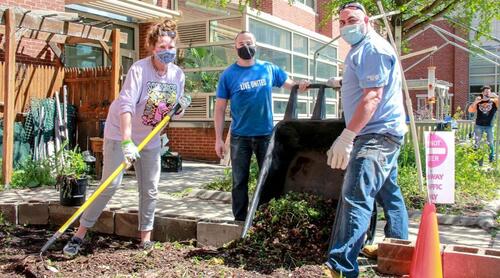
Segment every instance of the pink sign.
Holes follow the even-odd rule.
[[[430,133],[427,148],[428,149],[427,156],[427,166],[431,168],[432,168],[436,167],[440,165],[445,161],[448,154],[448,148],[446,143],[441,137],[434,133]]]

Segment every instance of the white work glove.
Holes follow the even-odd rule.
[[[188,108],[191,103],[191,96],[187,95],[182,95],[178,100],[179,105],[180,105],[182,110],[184,110]]]
[[[132,140],[128,139],[129,140],[123,140],[121,144],[122,149],[127,166],[129,166],[133,164],[140,156],[139,152],[137,147]]]
[[[176,120],[182,118],[184,114],[186,109],[188,108],[191,103],[191,97],[188,95],[182,95],[178,100],[178,102],[181,107],[178,111],[172,118]]]
[[[344,129],[340,136],[336,139],[327,153],[327,164],[333,169],[339,168],[345,170],[348,164],[350,158],[350,154],[353,148],[353,141],[356,136],[356,133],[347,129]]]
[[[326,86],[327,85],[334,88],[340,88],[342,85],[342,77],[332,77],[326,82]]]

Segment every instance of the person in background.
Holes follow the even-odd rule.
[[[103,166],[102,181],[106,180],[111,174],[124,160],[129,165],[133,163],[138,181],[139,200],[138,227],[140,234],[140,246],[145,249],[151,249],[153,245],[151,240],[157,196],[157,188],[161,172],[160,143],[160,135],[156,134],[139,154],[137,146],[172,109],[176,102],[182,105],[183,112],[190,102],[189,98],[184,96],[185,75],[181,69],[174,64],[176,56],[177,23],[172,20],[166,20],[151,27],[147,36],[147,42],[153,54],[134,63],[128,72],[119,96],[110,106],[104,129]],[[94,225],[103,210],[121,183],[123,175],[123,171],[110,184],[81,215],[79,228],[63,249],[64,255],[73,256],[78,254],[88,229]]]
[[[332,246],[327,259],[325,273],[330,277],[356,277],[360,274],[357,259],[362,247],[376,200],[383,208],[387,223],[384,231],[386,237],[408,239],[408,217],[402,193],[397,183],[398,167],[397,162],[404,135],[407,131],[403,101],[401,71],[397,55],[392,46],[372,29],[364,6],[356,2],[351,2],[340,6],[339,12],[340,35],[352,47],[345,58],[341,92],[341,99],[343,104],[346,127],[327,152],[327,163],[332,169],[346,169],[340,199],[341,203],[338,211]]]
[[[283,87],[290,90],[296,83],[288,77],[287,73],[272,63],[255,59],[256,49],[256,40],[254,35],[247,31],[242,31],[235,36],[235,50],[238,56],[237,61],[226,69],[221,75],[217,88],[214,120],[216,137],[215,148],[218,157],[223,158],[225,153],[223,134],[225,119],[225,113],[228,101],[230,101],[232,121],[231,125],[230,150],[233,183],[232,190],[232,209],[235,220],[242,221],[246,220],[248,205],[248,184],[250,164],[252,153],[255,153],[259,169],[261,168],[269,142],[273,128],[272,99],[272,87]],[[299,90],[303,92],[310,83],[304,80],[299,83]]]
[[[499,105],[499,100],[497,95],[491,92],[491,87],[486,85],[481,88],[481,96],[478,96],[470,106],[469,105],[468,111],[471,113],[477,113],[476,116],[474,131],[475,143],[475,147],[478,148],[482,139],[483,133],[486,133],[488,145],[490,150],[489,157],[489,161],[493,162],[495,158],[495,154],[493,134],[493,120]]]

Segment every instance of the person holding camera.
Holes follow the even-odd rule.
[[[481,96],[478,96],[473,103],[469,106],[468,111],[471,113],[477,113],[476,118],[474,131],[475,143],[476,148],[478,148],[484,132],[487,136],[487,140],[490,150],[489,157],[489,161],[493,162],[495,158],[494,142],[493,135],[493,120],[496,112],[498,108],[499,104],[498,96],[494,93],[491,92],[491,86],[486,85],[481,88]]]

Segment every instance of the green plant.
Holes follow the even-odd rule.
[[[223,248],[218,256],[224,260],[225,264],[235,265],[258,271],[264,274],[269,274],[276,268],[293,269],[302,265],[321,263],[328,248],[329,239],[335,216],[336,202],[331,199],[324,199],[316,195],[304,193],[288,192],[288,193],[261,206],[255,215],[254,221],[245,238],[233,241]]]
[[[197,68],[210,67],[225,66],[225,62],[217,56],[213,48],[198,47],[192,48],[186,49],[179,58],[179,65],[185,68]],[[187,92],[195,92],[199,91],[204,92],[215,92],[220,75],[220,71],[199,71],[191,73],[185,84]]]
[[[465,113],[464,112],[461,108],[460,106],[457,106],[455,113],[453,114],[453,118],[454,120],[458,120],[462,119]]]
[[[407,166],[403,166],[398,168],[398,183],[401,188],[405,202],[406,206],[409,208],[417,209],[421,209],[425,203],[425,191],[420,189],[418,184],[416,181],[418,180],[416,168]]]
[[[217,178],[213,181],[203,186],[204,189],[215,190],[222,191],[231,192],[232,188],[232,171],[230,168],[226,168],[222,177]],[[259,173],[259,169],[257,161],[255,156],[252,156],[249,172],[249,176],[248,187],[249,194],[253,194],[255,191],[257,183]]]
[[[25,188],[23,187],[31,188],[38,187],[42,185],[53,185],[57,182],[53,175],[52,164],[49,159],[33,160],[29,158],[20,163],[15,171],[13,172],[11,184],[12,188]]]
[[[73,185],[77,182],[75,181],[86,177],[87,169],[87,165],[83,159],[83,155],[79,152],[77,146],[72,150],[67,150],[65,147],[67,143],[64,143],[60,150],[55,154],[53,158],[53,162],[55,165],[57,180],[57,184],[59,187],[59,189],[63,191],[63,196],[69,197],[72,191]]]
[[[482,209],[484,202],[495,198],[500,187],[500,171],[497,169],[489,171],[480,166],[479,161],[486,156],[489,150],[486,146],[476,149],[470,144],[457,144],[455,150],[455,204],[447,205],[437,205],[438,211],[442,213],[462,213],[466,211],[476,211]],[[425,202],[425,191],[419,189],[417,181],[418,177],[417,171],[415,165],[415,158],[414,153],[410,144],[405,144],[402,148],[398,163],[399,167],[398,172],[398,184],[400,185],[406,204],[409,208],[420,209]],[[421,154],[423,165],[423,169],[425,172],[425,156]],[[423,147],[420,152],[424,154]]]

